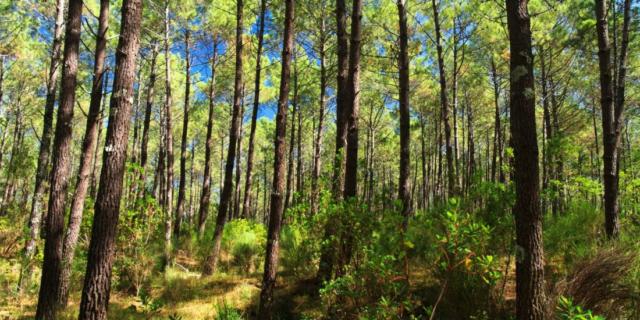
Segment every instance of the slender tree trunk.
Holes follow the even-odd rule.
[[[142,136],[140,156],[140,164],[141,170],[139,178],[139,182],[141,186],[140,189],[139,197],[143,197],[146,192],[145,182],[146,178],[146,167],[148,159],[148,151],[149,133],[152,111],[155,94],[154,90],[157,77],[156,64],[158,52],[158,44],[156,41],[153,45],[152,57],[151,58],[150,75],[147,90],[146,105]]]
[[[360,68],[361,36],[362,0],[354,0],[351,19],[351,30],[349,60],[348,100],[346,113],[348,118],[347,133],[347,149],[345,169],[345,178],[343,198],[348,199],[357,197],[358,141],[358,130],[360,90]]]
[[[61,272],[58,297],[60,307],[65,307],[68,301],[69,291],[69,284],[76,247],[80,231],[85,201],[90,181],[91,165],[94,156],[93,152],[96,145],[97,131],[99,124],[99,116],[101,105],[105,60],[107,52],[106,48],[107,42],[106,35],[109,19],[109,0],[101,0],[100,5],[99,25],[96,40],[95,59],[90,103],[84,139],[82,145],[80,164],[75,192],[72,201],[68,225],[64,239],[62,268]]]
[[[343,171],[345,163],[344,149],[347,143],[347,116],[348,92],[349,88],[348,84],[349,66],[349,40],[347,32],[347,13],[345,0],[336,0],[336,24],[337,46],[337,76],[336,99],[336,133],[335,152],[332,182],[332,192],[334,200],[340,200],[342,196],[344,185],[344,178]],[[331,244],[323,246],[319,264],[319,268],[317,276],[317,281],[321,283],[330,279],[332,275],[335,259],[334,248]],[[336,232],[336,227],[334,223],[326,223],[324,237],[325,241],[332,239]]]
[[[419,115],[421,133],[420,137],[421,151],[421,159],[422,187],[422,191],[421,208],[425,210],[428,206],[429,189],[428,186],[428,177],[427,164],[429,163],[427,159],[426,142],[425,142],[427,131],[426,133],[425,126],[426,128],[423,112],[420,112]]]
[[[399,72],[399,97],[400,129],[400,143],[399,186],[398,197],[402,204],[401,212],[404,217],[403,228],[402,232],[405,232],[408,224],[408,218],[412,210],[411,206],[409,190],[410,162],[410,118],[409,95],[409,68],[408,45],[408,38],[407,17],[405,5],[405,0],[398,0],[397,3],[399,19],[399,47],[400,51],[398,60]]]
[[[254,153],[254,145],[256,128],[260,102],[261,74],[261,63],[264,35],[267,0],[261,0],[258,32],[257,36],[258,40],[256,58],[256,62],[254,90],[254,97],[251,121],[247,155],[247,163],[245,181],[245,186],[242,217],[247,218],[249,213],[249,209],[250,193],[252,185],[252,181]]]
[[[104,117],[104,110],[106,109],[107,99],[107,88],[109,81],[109,73],[105,70],[104,79],[104,87],[102,96],[101,109],[99,113],[98,126],[97,130],[98,130],[94,152],[92,168],[91,173],[91,187],[90,193],[94,200],[97,196],[97,192],[98,172],[97,174],[98,166],[98,156],[100,148],[100,143],[103,130],[103,126],[102,121]]]
[[[512,54],[510,62],[510,110],[512,145],[514,149],[514,174],[516,189],[516,200],[513,210],[516,226],[516,245],[518,249],[518,258],[516,262],[516,319],[544,319],[545,300],[543,244],[542,239],[542,213],[540,209],[539,188],[538,148],[536,134],[534,81],[530,23],[526,0],[515,1],[507,0],[506,2],[510,47]]]
[[[284,211],[286,212],[290,205],[292,196],[292,186],[294,167],[294,158],[295,136],[296,130],[295,125],[296,117],[298,114],[298,95],[297,97],[298,89],[298,75],[297,71],[296,54],[295,45],[294,43],[293,58],[293,67],[294,71],[293,80],[294,91],[292,105],[291,130],[289,147],[288,156],[286,186],[286,190],[284,204]]]
[[[229,136],[229,141],[227,157],[225,167],[224,183],[220,197],[220,201],[214,234],[212,250],[203,268],[203,276],[210,275],[215,272],[217,265],[222,237],[222,234],[232,196],[233,186],[233,173],[240,122],[240,115],[243,79],[243,62],[242,58],[243,44],[242,38],[243,32],[243,0],[237,0],[236,25],[236,53],[234,94],[234,98],[232,115]]]
[[[242,173],[241,166],[242,143],[244,124],[244,112],[245,108],[244,103],[242,103],[240,113],[240,122],[239,133],[237,141],[236,157],[235,162],[235,176],[234,191],[232,209],[229,214],[229,220],[238,218],[240,213],[240,200],[241,195],[240,180]],[[242,96],[241,101],[244,101],[244,86],[243,84]]]
[[[56,5],[56,17],[51,51],[49,71],[47,82],[47,89],[44,112],[43,125],[36,171],[35,188],[32,200],[28,226],[29,230],[25,244],[19,279],[18,290],[20,292],[31,283],[32,260],[36,246],[36,240],[40,232],[41,219],[45,216],[42,207],[42,198],[46,188],[46,184],[48,176],[48,168],[49,162],[55,100],[59,71],[60,58],[62,45],[65,14],[65,0],[57,0]],[[4,57],[2,63],[4,66]]]
[[[203,176],[203,181],[198,214],[198,233],[200,237],[204,232],[205,223],[208,215],[211,191],[211,162],[212,150],[214,146],[212,136],[214,111],[215,103],[214,99],[215,95],[215,81],[217,53],[217,40],[214,40],[213,51],[213,57],[211,63],[211,82],[209,88],[209,112],[207,124],[207,128],[205,150],[205,164]]]
[[[494,58],[492,56],[491,61],[491,75],[494,92],[494,104],[495,108],[494,125],[494,132],[493,149],[491,167],[491,180],[494,181],[504,182],[501,165],[498,162],[498,158],[501,157],[502,152],[501,148],[503,139],[502,134],[501,113],[499,101],[500,99],[500,81],[497,74],[497,70]]]
[[[165,245],[163,269],[171,264],[173,250],[171,241],[173,225],[172,221],[173,207],[173,167],[174,163],[173,142],[172,105],[171,72],[171,56],[169,39],[170,25],[170,19],[169,0],[165,0],[164,38],[165,60],[165,133],[166,169],[165,196],[166,209],[165,212],[165,233],[164,235]]]
[[[187,154],[187,140],[189,119],[190,91],[191,80],[190,77],[190,42],[189,44],[190,32],[188,27],[185,32],[185,64],[186,62],[185,71],[185,92],[183,112],[183,124],[181,140],[180,174],[177,208],[175,219],[174,234],[177,240],[180,234],[181,225],[185,209],[186,170]]]
[[[604,168],[603,172],[604,194],[605,228],[606,233],[609,238],[616,238],[619,232],[618,206],[617,163],[617,149],[616,140],[614,100],[613,102],[614,87],[612,75],[611,56],[611,48],[609,38],[607,11],[607,0],[596,0],[595,5],[597,34],[600,77],[601,94],[600,101],[602,113],[603,158]]]
[[[295,0],[285,0],[285,20],[282,57],[282,66],[278,107],[276,118],[276,130],[275,145],[274,166],[270,214],[266,254],[258,314],[258,319],[265,320],[273,320],[273,293],[275,285],[278,265],[279,241],[283,212],[283,202],[282,195],[284,187],[284,178],[286,141],[286,123],[288,103],[290,70],[291,66],[291,57],[294,44],[294,12]]]
[[[92,235],[89,247],[85,277],[80,306],[79,319],[103,320],[107,318],[107,308],[109,300],[111,277],[111,271],[114,258],[118,219],[119,215],[126,156],[127,140],[130,123],[130,118],[136,63],[139,47],[142,11],[142,0],[123,0],[120,37],[116,53],[116,70],[112,91],[124,93],[119,95],[115,94],[111,96],[109,124],[107,130],[100,183],[94,211],[94,220],[92,224]]]
[[[53,148],[53,155],[48,212],[46,220],[46,234],[41,283],[36,314],[36,319],[55,319],[58,307],[58,301],[62,263],[64,218],[66,196],[71,165],[72,129],[73,112],[75,101],[75,93],[77,78],[82,10],[83,4],[81,0],[70,0],[65,35],[63,59],[63,68],[59,103]]]
[[[455,183],[453,159],[453,149],[451,143],[451,127],[449,121],[449,108],[446,85],[447,86],[443,52],[440,27],[438,7],[435,0],[432,0],[432,5],[434,16],[434,20],[436,36],[436,42],[439,71],[440,92],[441,114],[442,121],[444,125],[445,141],[445,146],[447,170],[448,195],[453,197],[456,193],[456,187]]]
[[[320,100],[318,116],[318,124],[316,130],[316,134],[314,142],[314,149],[311,188],[311,209],[313,216],[318,212],[319,190],[319,181],[321,166],[321,157],[323,138],[324,117],[325,115],[326,97],[327,77],[325,56],[326,52],[325,46],[327,41],[326,36],[325,11],[324,12],[324,5],[322,8],[321,19],[319,46],[318,50],[320,67]]]

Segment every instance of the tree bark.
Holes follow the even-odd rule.
[[[403,232],[405,232],[408,224],[408,218],[411,212],[411,197],[409,191],[410,161],[410,118],[409,95],[409,68],[408,45],[408,38],[407,17],[405,5],[405,0],[398,0],[397,3],[399,19],[399,47],[400,51],[398,59],[399,73],[399,92],[400,134],[400,143],[399,184],[398,197],[402,204],[401,212],[404,217],[403,226]]]
[[[438,7],[436,4],[436,0],[432,0],[432,4],[436,36],[436,42],[439,71],[440,94],[441,112],[441,118],[444,125],[446,162],[447,168],[447,184],[448,196],[453,196],[456,194],[456,190],[453,161],[453,149],[451,143],[451,127],[449,121],[449,108],[446,85],[447,86],[444,62],[444,56],[442,45]]]
[[[123,0],[120,37],[116,53],[116,62],[113,92],[118,94],[111,95],[109,124],[107,130],[100,183],[94,211],[94,220],[92,224],[92,235],[89,248],[85,277],[80,306],[79,319],[83,320],[87,319],[98,320],[106,319],[109,299],[111,279],[111,271],[114,258],[117,228],[125,167],[127,140],[129,129],[136,64],[139,47],[139,37],[141,28],[142,6],[142,0]]]
[[[542,233],[542,213],[540,208],[539,187],[538,149],[536,136],[534,78],[530,23],[526,0],[513,1],[506,0],[507,17],[511,57],[510,62],[510,115],[512,143],[514,150],[514,176],[516,188],[516,201],[512,211],[515,217],[517,258],[516,263],[516,319],[544,319],[545,300],[543,244]]]
[[[223,229],[226,221],[227,213],[232,198],[233,184],[233,173],[240,122],[240,115],[243,79],[243,62],[242,58],[243,44],[242,36],[243,34],[243,0],[237,0],[236,25],[235,79],[233,108],[229,136],[229,142],[227,156],[225,166],[224,184],[222,189],[214,233],[212,250],[204,265],[202,274],[204,276],[213,274],[216,270],[218,261]]]
[[[244,197],[242,213],[242,218],[247,218],[250,212],[249,203],[251,198],[250,193],[252,185],[252,180],[254,153],[254,144],[258,113],[259,111],[261,79],[261,63],[264,35],[267,0],[261,0],[259,20],[258,33],[257,35],[258,39],[256,58],[255,80],[254,87],[254,97],[252,114],[250,128],[250,132],[247,155],[247,164],[246,169]]]
[[[345,0],[336,0],[336,25],[337,47],[337,76],[336,99],[336,131],[335,152],[332,182],[332,190],[333,198],[336,202],[341,199],[344,186],[344,179],[343,170],[345,165],[344,148],[346,146],[347,130],[347,117],[346,113],[348,101],[349,47],[349,40],[347,32],[347,13]],[[329,245],[325,245],[322,249],[317,276],[317,281],[321,283],[331,278],[335,261],[334,249]],[[328,242],[335,234],[336,232],[334,223],[327,223],[325,229],[324,240]]]
[[[291,130],[289,146],[287,168],[286,188],[284,204],[284,211],[286,212],[290,205],[292,196],[292,186],[294,167],[294,156],[295,139],[296,127],[295,123],[298,111],[298,79],[295,44],[294,43],[293,56],[293,66],[294,72],[293,79],[294,85],[293,83],[294,89],[293,100],[291,104],[292,111],[291,122]]]
[[[156,41],[153,46],[151,61],[149,83],[148,82],[147,92],[145,114],[143,125],[143,129],[141,143],[140,160],[141,172],[139,177],[140,189],[139,197],[144,197],[146,190],[145,183],[146,177],[146,173],[145,169],[148,161],[148,153],[149,131],[155,94],[154,90],[157,77],[156,68],[156,64],[158,52],[158,44]]]
[[[52,137],[52,131],[57,82],[58,77],[64,27],[65,11],[65,0],[57,0],[56,5],[56,16],[51,53],[50,67],[47,82],[47,89],[44,112],[43,125],[35,179],[35,188],[32,200],[28,226],[29,230],[25,244],[18,286],[18,291],[21,292],[24,288],[28,286],[31,280],[32,261],[36,246],[36,240],[39,235],[40,230],[41,220],[45,214],[42,209],[42,197],[45,191],[48,174],[48,169],[50,153],[50,145]]]
[[[358,130],[360,90],[360,66],[361,38],[362,0],[354,0],[353,5],[351,19],[351,28],[349,60],[348,99],[346,111],[347,117],[347,150],[345,168],[345,179],[343,197],[346,200],[357,197],[358,142]]]
[[[283,212],[283,202],[282,195],[284,187],[284,180],[286,140],[286,123],[288,103],[290,73],[294,34],[294,20],[295,0],[285,0],[285,20],[282,57],[282,64],[280,88],[278,103],[278,109],[276,117],[276,130],[274,164],[273,180],[271,196],[271,202],[266,254],[258,314],[258,318],[262,320],[271,320],[273,316],[273,293],[275,285],[278,265],[279,241]]]
[[[190,89],[191,82],[190,75],[190,50],[189,46],[190,30],[187,28],[185,32],[185,92],[183,112],[183,124],[181,140],[180,174],[177,208],[175,219],[174,236],[175,234],[176,240],[180,235],[180,230],[185,208],[186,169],[187,155],[187,140],[189,119]]]
[[[320,67],[320,101],[318,115],[318,124],[316,130],[316,134],[314,142],[314,149],[311,188],[311,209],[313,216],[318,212],[319,190],[318,182],[320,175],[321,157],[323,137],[323,132],[326,101],[326,90],[327,84],[326,63],[325,59],[326,51],[325,47],[327,39],[326,38],[326,30],[324,6],[322,6],[321,11],[322,9],[320,25],[319,46],[318,50]]]
[[[209,88],[209,112],[208,117],[205,150],[205,165],[203,175],[203,183],[200,198],[200,203],[198,215],[198,232],[199,236],[202,236],[209,210],[210,197],[211,191],[211,156],[214,145],[212,136],[215,101],[214,102],[215,90],[216,58],[217,58],[217,40],[214,40],[213,51],[213,57],[211,63],[211,82]]]
[[[60,307],[65,307],[68,301],[69,289],[69,284],[76,247],[80,231],[85,201],[90,181],[91,165],[93,159],[99,123],[99,117],[102,99],[105,60],[107,53],[106,47],[107,43],[106,34],[109,24],[109,0],[100,0],[99,24],[96,39],[95,59],[90,102],[84,139],[83,139],[80,163],[76,185],[69,216],[69,220],[64,240],[62,268],[58,297]]]
[[[165,215],[165,232],[164,236],[165,244],[163,262],[163,270],[172,263],[172,256],[173,246],[171,241],[173,225],[172,221],[173,207],[173,167],[174,163],[173,142],[172,105],[171,72],[171,56],[169,39],[170,25],[170,17],[169,0],[165,0],[164,38],[165,60],[165,100],[164,104],[165,112],[165,137],[166,165],[165,200],[166,206]]]
[[[77,78],[82,11],[83,4],[81,0],[71,0],[69,3],[64,45],[63,62],[60,96],[53,147],[53,155],[48,212],[46,220],[46,234],[41,283],[36,314],[36,319],[55,319],[58,307],[58,301],[62,263],[64,218],[66,196],[71,165],[72,129],[73,111],[75,104],[75,93]]]

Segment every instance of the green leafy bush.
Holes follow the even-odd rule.
[[[222,241],[222,249],[224,256],[221,255],[221,262],[225,262],[228,268],[232,266],[239,267],[243,272],[252,273],[256,271],[259,264],[263,259],[266,245],[266,230],[265,226],[259,223],[242,219],[229,221],[225,226]]]

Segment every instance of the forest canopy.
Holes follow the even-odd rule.
[[[640,151],[640,3],[632,0],[325,0],[307,1],[285,0],[0,0],[0,319],[364,319],[640,319]]]

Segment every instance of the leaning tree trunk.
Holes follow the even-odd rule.
[[[65,204],[71,165],[72,129],[73,111],[75,103],[75,94],[79,57],[79,49],[83,0],[70,0],[68,9],[63,58],[63,69],[61,82],[60,99],[58,110],[53,148],[53,155],[48,212],[46,220],[46,234],[41,283],[36,314],[36,319],[55,319],[58,306],[58,300],[62,263]]]
[[[172,256],[172,244],[171,240],[173,224],[172,222],[173,206],[173,167],[174,161],[173,144],[172,107],[171,72],[171,57],[169,38],[170,21],[169,0],[165,0],[164,38],[165,60],[165,100],[164,104],[165,112],[165,136],[166,166],[166,175],[164,195],[166,204],[165,213],[165,229],[164,238],[165,242],[163,262],[163,269],[171,264]]]
[[[45,184],[48,176],[48,168],[50,152],[50,145],[52,137],[52,132],[55,98],[58,79],[60,58],[65,15],[65,0],[57,0],[56,5],[56,16],[51,54],[50,67],[47,82],[47,89],[44,112],[43,127],[40,142],[40,147],[37,165],[35,181],[35,189],[33,194],[28,227],[29,231],[25,244],[19,279],[18,290],[20,293],[29,284],[31,279],[32,261],[36,246],[36,240],[39,235],[41,222],[44,212],[42,212],[42,197],[46,188]]]
[[[282,197],[284,186],[286,138],[286,123],[288,103],[291,61],[294,33],[294,12],[295,0],[286,0],[284,35],[283,41],[281,78],[276,123],[274,166],[269,225],[264,271],[258,314],[260,320],[271,320],[273,316],[273,293],[275,285],[278,265],[279,241],[283,212],[283,201]]]
[[[229,142],[227,156],[225,166],[224,184],[220,196],[220,200],[214,233],[212,250],[203,267],[203,276],[211,275],[215,272],[218,262],[223,229],[226,222],[227,212],[232,199],[233,183],[233,175],[237,143],[239,134],[241,101],[242,94],[243,74],[243,62],[242,58],[243,46],[243,0],[237,0],[236,25],[236,49],[235,56],[236,60],[235,67],[234,97],[232,115],[229,136]]]
[[[198,221],[197,225],[198,231],[198,235],[202,236],[204,232],[205,223],[208,215],[211,189],[211,157],[213,146],[214,148],[212,135],[214,110],[215,103],[214,99],[215,93],[215,79],[217,51],[217,43],[214,39],[213,52],[213,58],[211,64],[211,82],[209,88],[209,111],[207,125],[205,149],[205,165],[203,175],[203,182],[200,197],[200,202],[198,214]]]
[[[247,155],[247,161],[245,181],[244,201],[243,202],[242,217],[247,218],[249,214],[250,210],[249,211],[250,194],[252,183],[254,144],[259,105],[261,81],[261,61],[265,26],[266,6],[267,0],[261,0],[258,33],[258,40],[256,58],[255,80],[254,87],[254,97],[249,139]]]
[[[449,121],[449,108],[446,85],[447,86],[444,62],[444,56],[442,45],[438,7],[436,4],[436,0],[432,0],[432,5],[434,16],[434,20],[436,36],[436,44],[438,60],[440,91],[441,116],[444,126],[447,173],[448,196],[454,196],[456,192],[456,187],[454,174],[453,157],[453,149],[451,143],[451,127]]]
[[[540,206],[539,189],[538,146],[537,147],[533,62],[530,22],[527,6],[528,0],[506,0],[508,27],[511,57],[510,64],[510,117],[511,139],[514,150],[514,177],[516,188],[516,200],[513,210],[516,227],[516,242],[518,258],[516,262],[516,318],[525,320],[544,319],[545,298],[543,245],[542,234],[542,214]]]
[[[112,268],[115,250],[115,244],[125,168],[130,117],[133,98],[136,63],[139,47],[142,12],[142,0],[123,0],[120,37],[116,53],[116,63],[113,90],[123,94],[112,94],[110,102],[110,114],[107,131],[98,193],[95,204],[90,245],[87,260],[87,265],[78,318],[82,320],[88,319],[95,320],[107,319],[107,309],[110,291]]]
[[[177,239],[180,234],[180,230],[185,209],[186,168],[187,156],[187,141],[189,118],[189,109],[190,87],[191,83],[190,76],[190,50],[189,45],[190,32],[188,28],[185,32],[185,92],[183,112],[183,124],[181,140],[180,172],[179,187],[177,203],[177,209],[175,218],[174,235]]]
[[[98,31],[96,38],[95,60],[94,67],[90,103],[84,139],[83,139],[80,163],[76,185],[76,189],[73,196],[68,225],[65,235],[64,242],[61,281],[58,288],[59,292],[58,301],[60,307],[65,307],[68,300],[71,270],[81,226],[84,204],[90,182],[91,166],[93,159],[93,152],[97,143],[97,129],[100,124],[99,118],[102,96],[103,80],[105,70],[104,65],[107,52],[106,48],[107,42],[106,33],[108,29],[109,11],[109,0],[101,0]]]

